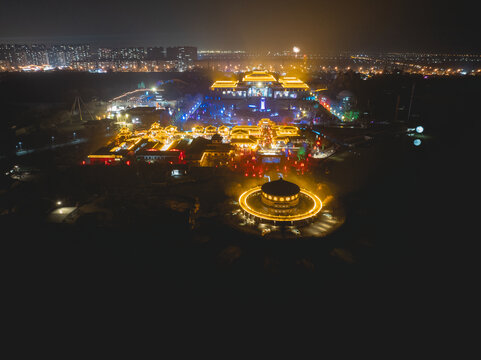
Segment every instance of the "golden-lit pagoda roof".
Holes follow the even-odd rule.
[[[254,71],[244,76],[242,81],[245,82],[275,82],[277,81],[275,77],[267,72],[268,71],[260,70],[254,70]]]
[[[162,128],[158,122],[154,122],[151,126],[151,130],[157,130],[162,129]]]
[[[262,130],[261,129],[260,127],[253,125],[236,125],[238,126],[234,126],[231,131],[231,135],[240,134],[244,133],[245,132],[249,134],[250,135],[260,135]]]
[[[268,118],[264,118],[262,119],[258,122],[258,126],[267,125],[274,125],[275,123]]]
[[[277,127],[279,128],[277,129],[282,130],[293,130],[297,131],[299,130],[298,127],[291,125],[281,125]]]
[[[212,84],[211,89],[213,90],[217,88],[236,88],[238,83],[238,81],[236,80],[220,80],[216,81]]]
[[[207,133],[216,132],[217,132],[217,128],[215,126],[209,125],[203,130]]]
[[[281,135],[290,134],[297,135],[299,130],[297,127],[293,126],[279,126],[276,130],[276,132],[277,134],[283,136]]]
[[[279,82],[282,86],[284,88],[290,88],[305,89],[309,89],[309,86],[299,79],[295,77],[281,77],[280,79],[279,77]]]
[[[249,134],[249,131],[246,129],[233,129],[231,132],[231,134]]]
[[[172,125],[168,125],[170,126],[165,127],[165,131],[170,132],[175,132],[177,131],[177,127]]]

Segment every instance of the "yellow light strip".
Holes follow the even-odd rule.
[[[219,80],[221,81],[216,81],[212,84],[211,89],[220,88],[235,88],[237,87],[238,81],[225,81]]]
[[[314,205],[309,211],[302,214],[296,215],[285,216],[273,215],[269,215],[261,213],[251,208],[247,203],[247,198],[252,194],[256,192],[261,191],[261,187],[258,186],[243,193],[239,198],[239,203],[242,209],[251,214],[257,217],[268,220],[277,221],[297,221],[305,219],[312,217],[316,215],[321,211],[322,207],[322,203],[320,199],[314,194],[302,188],[299,192],[311,198],[314,202]]]
[[[122,158],[122,156],[120,155],[88,155],[88,158],[111,158],[113,159],[118,158]]]
[[[277,80],[273,77],[249,77],[247,76],[243,78],[243,82],[276,82]]]
[[[290,83],[281,83],[282,87],[285,88],[296,88],[309,89],[309,86],[303,83],[304,84]]]
[[[299,79],[295,77],[284,77],[279,79],[279,83],[285,88],[303,88],[307,89],[309,88],[308,85]]]
[[[126,149],[129,150],[130,150],[139,143],[142,139],[143,138],[140,138],[134,142],[131,146]]]
[[[253,72],[244,76],[243,79],[244,82],[262,82],[271,81],[275,82],[277,81],[275,77],[267,72],[268,71],[253,71]]]

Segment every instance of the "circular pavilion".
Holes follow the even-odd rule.
[[[269,182],[251,189],[243,193],[239,199],[239,203],[245,214],[257,221],[261,222],[265,221],[277,223],[307,221],[311,220],[322,210],[322,202],[315,194],[305,189],[301,189],[298,185],[282,179]]]
[[[299,203],[299,199],[300,187],[292,182],[286,181],[281,178],[277,180],[265,183],[261,187],[261,202],[268,207],[278,210],[287,212],[291,209],[295,207]]]

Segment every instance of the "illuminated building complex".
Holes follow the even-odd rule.
[[[120,163],[130,158],[134,158],[138,161],[142,160],[148,162],[160,162],[165,161],[173,163],[180,163],[184,161],[184,152],[178,150],[174,147],[183,137],[183,133],[178,131],[175,126],[169,126],[162,128],[158,123],[154,123],[149,130],[144,130],[132,132],[126,127],[121,128],[114,141],[106,146],[96,151],[94,154],[88,155],[85,164],[99,164],[112,165]]]
[[[245,75],[241,81],[235,80],[220,80],[213,83],[210,89],[215,96],[226,99],[235,99],[257,97],[280,99],[298,99],[309,94],[310,90],[309,86],[295,77],[281,77],[277,78],[265,71],[257,70]]]
[[[201,126],[194,126],[191,131],[180,131],[174,126],[170,125],[164,128],[157,122],[153,123],[150,129],[133,131],[126,127],[121,128],[114,141],[92,154],[85,160],[85,164],[101,164],[110,165],[123,163],[130,159],[151,163],[155,162],[182,163],[187,160],[182,149],[188,149],[190,145],[200,137],[211,141],[205,146],[203,152],[199,154],[198,165],[203,166],[227,166],[236,154],[242,154],[256,150],[262,163],[280,163],[282,158],[287,152],[286,145],[289,144],[289,149],[293,151],[297,148],[293,145],[302,140],[297,127],[289,125],[277,125],[268,119],[262,119],[258,125],[243,125],[235,126],[230,129],[224,125],[217,127],[210,125],[205,127]]]

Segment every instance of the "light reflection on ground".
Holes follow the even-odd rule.
[[[339,228],[345,221],[345,217],[344,210],[340,203],[333,199],[331,195],[322,200],[324,201],[319,200],[320,206],[315,216],[305,221],[291,222],[290,221],[284,222],[270,223],[266,220],[255,221],[253,216],[243,211],[240,205],[231,202],[230,207],[230,211],[226,214],[225,219],[228,224],[240,231],[268,239],[271,238],[279,239],[310,238],[319,238],[327,236]],[[240,200],[242,201],[242,195]]]

